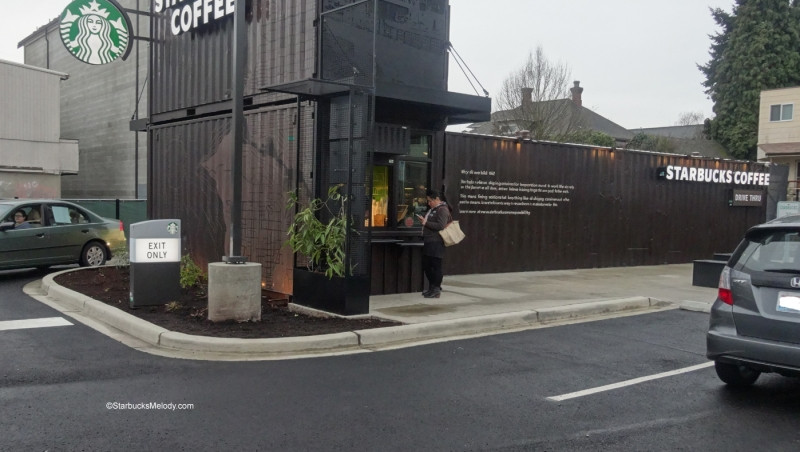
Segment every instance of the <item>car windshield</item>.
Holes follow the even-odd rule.
[[[800,231],[790,230],[770,230],[748,237],[747,247],[742,254],[740,259],[745,269],[753,271],[779,272],[800,274]]]
[[[14,207],[14,204],[4,203],[0,203],[0,219],[5,219]]]

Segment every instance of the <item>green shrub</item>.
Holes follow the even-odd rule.
[[[187,254],[182,256],[180,267],[180,286],[185,289],[186,288],[195,286],[206,280],[206,275],[200,267],[191,259],[190,255]]]
[[[307,206],[301,206],[296,193],[290,191],[287,209],[298,208],[288,232],[289,239],[286,243],[290,246],[294,253],[298,253],[308,258],[308,267],[310,271],[322,272],[329,278],[345,275],[345,245],[347,236],[348,224],[346,210],[347,197],[338,192],[339,186],[329,188],[327,200],[315,199],[311,200]],[[330,218],[326,221],[321,221],[320,217]]]

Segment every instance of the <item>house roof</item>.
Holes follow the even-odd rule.
[[[634,134],[618,124],[606,118],[583,106],[578,106],[573,103],[575,108],[580,109],[582,119],[586,121],[589,128],[593,130],[607,134],[618,140],[630,140]],[[571,100],[565,99],[561,102],[573,102]]]
[[[638,133],[644,133],[648,135],[663,136],[673,138],[694,139],[698,139],[703,137],[704,124],[696,124],[694,125],[672,126],[648,128],[631,129],[630,131],[635,134]]]
[[[678,138],[670,137],[671,142],[675,145],[673,152],[677,154],[692,155],[699,155],[704,157],[729,159],[732,158],[724,147],[719,143],[713,140],[709,140],[704,138]]]
[[[667,137],[674,148],[670,152],[686,155],[699,155],[704,157],[729,159],[731,156],[723,146],[714,140],[706,139],[703,133],[705,125],[701,124],[694,125],[672,126],[632,129],[630,131],[635,134],[642,133],[651,136]]]
[[[781,143],[759,144],[758,147],[762,149],[767,156],[788,155],[800,154],[800,142],[791,142],[789,143]]]
[[[566,107],[575,114],[579,115],[580,121],[588,128],[592,130],[604,133],[618,140],[624,141],[628,141],[632,138],[634,134],[623,127],[583,106],[579,106],[569,99],[556,99],[558,100],[543,101],[543,103],[566,103]],[[494,130],[493,123],[514,121],[517,117],[515,113],[520,107],[510,110],[503,110],[492,113],[490,122],[474,123],[468,126],[467,133],[486,134],[493,134]],[[563,108],[565,106],[557,106],[552,109]]]

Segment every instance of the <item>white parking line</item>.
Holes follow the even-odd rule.
[[[620,388],[658,379],[695,371],[713,366],[714,362],[705,363],[676,370],[652,375],[633,379],[621,382],[584,390],[557,396],[549,397],[546,400],[558,401],[562,401]]]
[[[74,325],[62,317],[53,317],[51,318],[28,319],[22,320],[4,321],[0,321],[0,331],[9,330],[49,327]]]

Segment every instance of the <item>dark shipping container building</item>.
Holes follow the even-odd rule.
[[[354,231],[347,239],[352,278],[373,294],[421,291],[425,282],[420,269],[421,227],[413,214],[425,211],[424,190],[428,187],[444,188],[468,236],[463,244],[450,249],[445,263],[448,274],[688,262],[721,251],[730,251],[745,228],[765,219],[765,205],[731,206],[728,201],[735,189],[766,192],[766,185],[696,181],[698,169],[765,174],[764,165],[482,136],[444,133],[446,125],[489,120],[490,98],[447,92],[450,5],[447,0],[408,1],[398,0],[252,0],[246,4],[245,132],[243,148],[242,255],[262,265],[264,289],[294,293],[295,258],[284,242],[294,211],[285,209],[289,191],[299,190],[301,199],[324,196],[330,186],[341,185],[349,196]],[[233,19],[225,7],[196,17],[191,12],[192,2],[158,2],[162,8],[153,7],[149,131],[149,217],[183,219],[185,252],[202,265],[227,255],[232,194],[230,178],[233,144],[231,136]],[[694,168],[695,180],[669,180],[662,176],[666,167]],[[364,312],[364,303],[340,311],[350,313]]]

